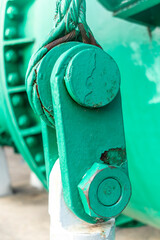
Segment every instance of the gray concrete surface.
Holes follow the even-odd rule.
[[[48,200],[47,192],[38,190],[30,186],[29,181],[30,176],[30,172],[28,166],[23,162],[21,158],[18,154],[14,154],[12,148],[7,148],[5,152],[7,157],[11,179],[13,189],[14,193],[13,195],[0,198],[0,240],[49,240],[49,223],[48,206],[47,208]]]
[[[6,154],[9,167],[9,171],[11,176],[12,186],[14,191],[13,195],[0,198],[0,240],[49,240],[49,228],[48,201],[48,197],[46,192],[38,190],[30,186],[29,181],[30,173],[29,169],[18,154],[14,154],[12,148],[6,148]],[[116,234],[116,240],[160,240],[160,231],[150,227],[141,227],[139,228],[117,229]]]

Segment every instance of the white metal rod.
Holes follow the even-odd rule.
[[[114,240],[115,238],[115,219],[111,219],[111,220],[104,224],[97,224],[95,225],[87,223],[81,220],[77,217],[69,210],[64,201],[62,192],[61,177],[59,163],[59,161],[57,161],[51,172],[49,182],[49,212],[51,221],[50,226],[50,240],[102,240],[100,239],[107,240]]]

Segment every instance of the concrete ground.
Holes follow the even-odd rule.
[[[18,154],[14,154],[12,148],[6,148],[6,155],[9,167],[10,174],[14,193],[13,195],[0,198],[0,240],[49,240],[49,219],[47,203],[48,203],[48,197],[46,192],[41,190],[41,191],[31,187],[29,183],[30,173],[29,169]],[[150,227],[142,227],[138,228],[117,229],[116,240],[160,240],[160,231]]]

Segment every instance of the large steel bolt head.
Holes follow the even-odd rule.
[[[120,74],[119,69],[116,63],[111,56],[101,49],[93,46],[88,49],[81,51],[74,56],[69,63],[66,71],[65,80],[66,86],[68,91],[70,95],[76,102],[85,107],[93,108],[97,108],[102,107],[108,104],[113,101],[117,94],[120,88]]]
[[[78,186],[79,191],[82,202],[86,213],[91,216],[104,219],[107,218],[109,219],[118,215],[122,212],[128,203],[131,195],[131,187],[129,179],[125,171],[119,167],[109,166],[105,164],[95,163],[88,171]]]

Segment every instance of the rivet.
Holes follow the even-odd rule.
[[[20,80],[19,75],[18,73],[11,73],[8,75],[8,79],[7,80],[9,85],[14,86],[18,84],[19,84]]]
[[[43,163],[44,159],[44,158],[42,153],[37,153],[35,157],[35,161],[40,164],[41,163]]]
[[[19,107],[23,105],[24,101],[23,102],[23,97],[20,95],[17,94],[12,97],[12,102],[14,107]]]
[[[22,127],[28,127],[30,124],[30,120],[27,115],[23,115],[19,117],[18,122],[19,126]]]
[[[33,147],[37,145],[37,141],[36,137],[31,136],[26,138],[26,142],[29,147]]]
[[[7,13],[8,17],[13,20],[14,18],[15,20],[18,15],[18,8],[14,6],[10,6],[9,8],[8,6]]]
[[[5,32],[5,37],[8,39],[12,39],[17,37],[17,29],[13,27],[9,27],[11,28],[7,28]]]
[[[18,56],[16,51],[14,50],[8,50],[5,55],[5,58],[7,62],[9,62],[13,63],[17,61],[18,60]]]

